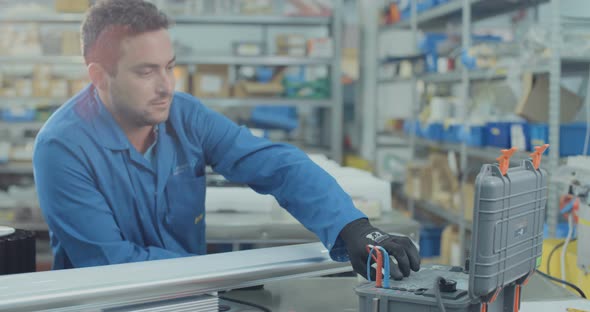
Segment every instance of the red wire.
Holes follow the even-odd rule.
[[[381,251],[377,248],[373,247],[374,253],[371,253],[371,248],[367,245],[367,249],[369,253],[370,253],[373,260],[377,264],[376,271],[376,277],[375,286],[378,288],[382,288],[383,278],[383,257]]]

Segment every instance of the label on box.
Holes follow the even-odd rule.
[[[202,75],[201,78],[200,84],[200,88],[203,92],[208,93],[216,93],[221,91],[223,86],[223,80],[221,77],[213,75]]]
[[[421,188],[420,179],[418,178],[414,177],[412,178],[414,194],[413,195],[415,199],[421,199],[421,193],[420,186]]]
[[[237,50],[237,54],[241,56],[258,56],[262,54],[261,46],[257,44],[253,44],[243,43],[238,45]]]
[[[68,96],[68,85],[67,81],[63,80],[54,80],[51,82],[50,95],[50,96],[55,97],[60,97],[64,98]]]
[[[20,80],[16,80],[15,86],[17,96],[28,97],[32,96],[33,94],[33,84],[31,80],[29,79],[18,79]]]

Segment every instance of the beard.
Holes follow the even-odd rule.
[[[123,90],[118,90],[117,88],[113,88],[109,94],[114,114],[118,120],[128,126],[137,128],[141,127],[154,126],[166,120],[168,116],[169,107],[164,111],[154,111],[150,103],[151,102],[142,103],[138,105],[131,100]]]

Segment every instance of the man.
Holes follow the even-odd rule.
[[[277,144],[253,136],[250,132],[204,106],[199,100],[187,94],[174,92],[174,76],[175,56],[168,31],[168,19],[152,4],[139,0],[107,0],[97,4],[89,10],[82,26],[83,53],[92,83],[62,106],[48,121],[37,137],[33,160],[35,176],[41,207],[50,229],[55,269],[71,268],[180,257],[205,254],[205,166],[209,165],[228,180],[247,184],[259,193],[271,195],[309,230],[315,233],[336,261],[351,261],[355,271],[366,277],[367,244],[382,245],[395,257],[398,266],[392,264],[392,277],[399,279],[419,269],[420,260],[416,248],[408,238],[389,235],[373,227],[331,176],[314,164],[303,152],[289,145]]]

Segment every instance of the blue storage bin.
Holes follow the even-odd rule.
[[[261,83],[268,83],[272,80],[273,74],[273,68],[268,66],[257,66],[255,69],[257,81]]]
[[[588,155],[588,151],[583,151],[584,147],[587,128],[587,124],[584,122],[565,124],[561,126],[560,137],[560,152],[561,156],[568,156],[581,155],[585,154]]]
[[[257,126],[264,129],[280,129],[288,131],[295,130],[298,126],[298,120],[296,108],[291,106],[275,106],[271,107],[265,106],[258,106],[253,109],[251,115],[251,121]]]
[[[438,68],[438,45],[442,42],[448,41],[448,35],[440,33],[426,33],[419,47],[420,51],[425,54],[426,60],[426,72],[437,72]]]
[[[536,146],[540,146],[548,143],[549,131],[547,124],[529,124],[529,144],[532,151]],[[549,149],[547,149],[543,155],[548,155]]]
[[[419,246],[420,244],[420,256],[424,258],[432,257],[436,257],[440,256],[441,243],[441,239],[443,228],[436,226],[431,225],[427,226],[424,226],[421,228]]]
[[[486,125],[485,138],[487,145],[496,147],[505,148],[510,148],[511,144],[510,129],[513,123],[511,122],[491,122]]]
[[[421,132],[420,127],[420,122],[418,121],[406,120],[404,121],[403,130],[406,135],[411,135],[412,133],[412,127],[414,127],[414,134],[418,135]]]
[[[439,0],[415,0],[413,1],[417,1],[416,7],[417,11],[417,13],[421,13],[428,10],[437,5]],[[405,7],[400,8],[401,12],[401,19],[403,20],[410,19],[411,15],[411,3],[407,1],[408,5]]]
[[[443,135],[443,124],[441,123],[430,123],[424,128],[422,130],[423,135],[426,139],[434,141],[441,141],[443,138],[442,133]]]
[[[461,133],[463,126],[461,125],[452,125],[444,129],[443,134],[443,141],[449,143],[461,143]]]
[[[468,146],[477,147],[481,147],[485,146],[485,136],[484,138],[485,126],[464,126],[460,128],[459,138],[461,142],[465,142]]]
[[[580,155],[584,154],[584,146],[587,128],[587,124],[583,122],[579,122],[575,123],[561,124],[560,129],[559,141],[560,139],[559,153],[561,157]],[[531,148],[549,143],[549,128],[547,124],[532,124],[529,126],[530,136],[530,142]],[[586,151],[586,155],[590,155],[590,152]]]
[[[17,122],[34,121],[36,117],[36,109],[14,109],[6,108],[1,110],[0,114],[3,121],[12,122]]]

